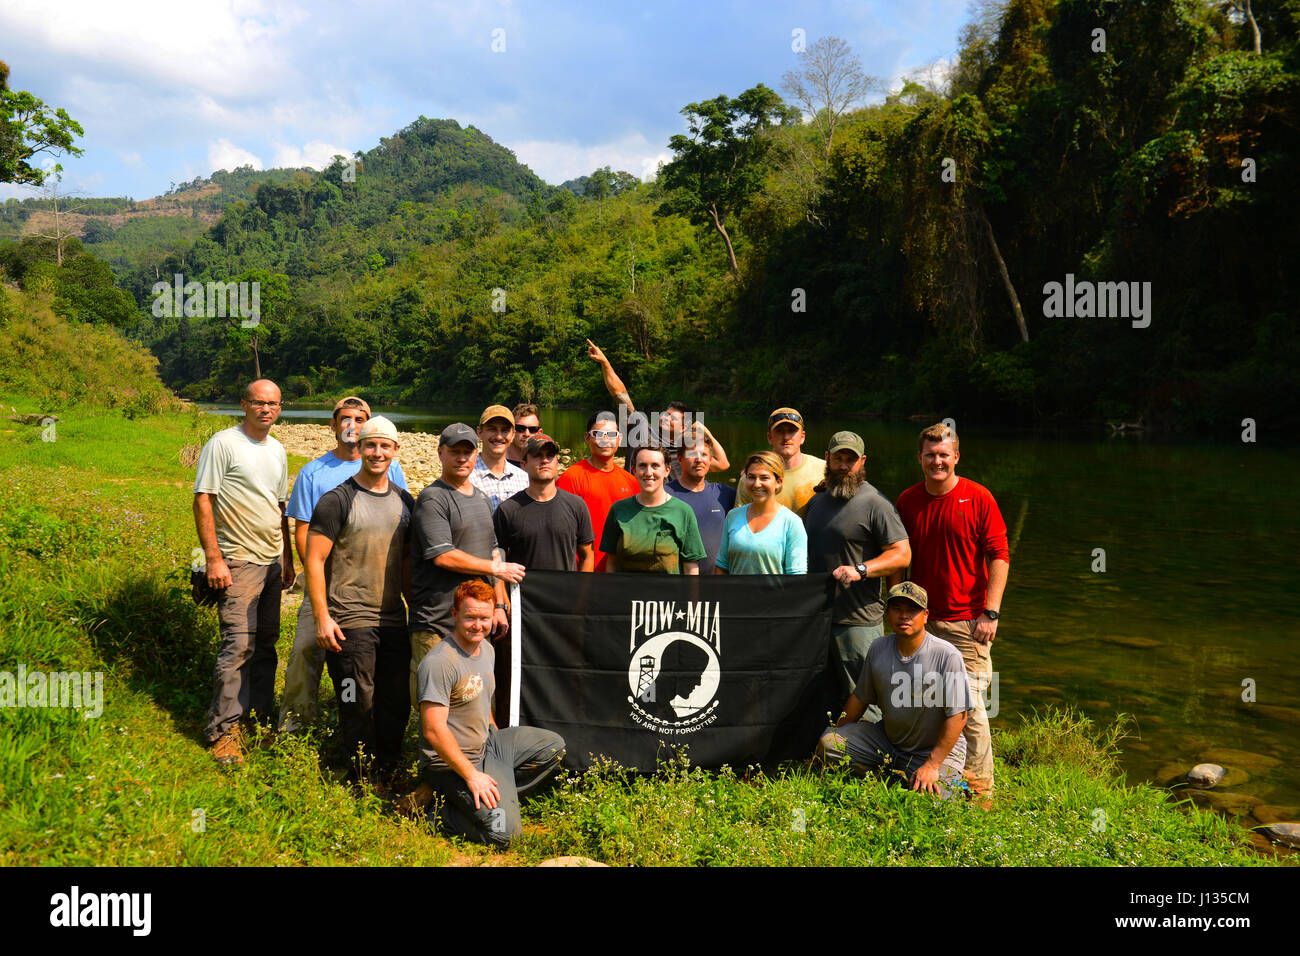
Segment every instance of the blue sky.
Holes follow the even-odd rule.
[[[685,129],[679,111],[685,104],[765,83],[780,92],[782,74],[797,66],[793,32],[802,29],[808,43],[828,34],[847,40],[870,73],[896,89],[901,76],[929,66],[941,74],[953,56],[969,0],[827,0],[823,2],[512,2],[468,0],[406,3],[371,0],[345,2],[138,0],[6,0],[0,7],[0,56],[11,68],[10,85],[64,108],[85,127],[83,158],[62,158],[65,188],[93,195],[148,197],[218,168],[326,165],[333,154],[370,148],[420,115],[472,124],[507,147],[544,179],[554,184],[607,164],[643,177],[668,157],[667,138]],[[34,196],[34,191],[0,183],[0,198]]]

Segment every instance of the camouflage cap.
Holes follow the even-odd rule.
[[[888,592],[887,603],[895,598],[904,598],[910,601],[923,610],[928,610],[928,595],[924,588],[911,581],[905,581],[890,588]]]

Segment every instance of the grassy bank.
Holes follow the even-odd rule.
[[[1157,789],[1120,786],[1113,739],[1071,716],[1048,715],[997,736],[999,797],[989,812],[964,803],[943,804],[873,781],[795,767],[775,776],[708,775],[678,767],[653,778],[627,778],[609,767],[572,780],[525,812],[526,834],[507,855],[445,840],[426,824],[403,820],[377,795],[356,795],[338,782],[322,761],[323,736],[261,742],[241,772],[224,773],[212,762],[200,739],[217,645],[217,616],[189,601],[187,579],[194,538],[190,507],[193,469],[181,466],[178,452],[212,430],[210,418],[180,414],[136,416],[68,411],[49,442],[38,427],[0,424],[0,670],[104,671],[103,716],[90,720],[67,708],[0,708],[0,864],[197,864],[201,865],[526,863],[574,853],[614,864],[1238,864],[1259,862],[1242,831],[1211,813],[1172,806]],[[292,641],[293,614],[282,616],[281,677]],[[21,412],[39,411],[30,400],[0,395]]]

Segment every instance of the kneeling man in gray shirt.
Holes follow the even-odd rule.
[[[443,831],[502,848],[522,831],[519,799],[537,792],[552,779],[563,755],[564,740],[552,731],[529,727],[497,728],[491,712],[494,682],[494,649],[488,639],[494,620],[494,590],[481,580],[460,583],[452,599],[454,630],[450,638],[439,642],[420,660],[418,675],[421,729],[421,782],[442,797],[440,815]]]
[[[952,645],[925,632],[928,598],[924,589],[909,580],[889,589],[885,619],[894,633],[880,637],[870,645],[858,684],[849,696],[837,726],[823,734],[816,749],[819,760],[833,762],[848,758],[857,772],[875,770],[898,774],[911,790],[925,790],[949,798],[962,778],[966,754],[962,731],[974,702],[961,655]],[[884,716],[879,723],[858,722],[869,704],[878,704]]]

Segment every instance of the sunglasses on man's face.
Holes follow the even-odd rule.
[[[608,439],[615,439],[619,437],[619,432],[616,430],[608,430],[598,431],[594,430],[588,433],[592,438],[597,440]]]
[[[542,426],[536,426],[516,425],[516,431],[525,434],[535,434],[542,431]]]

